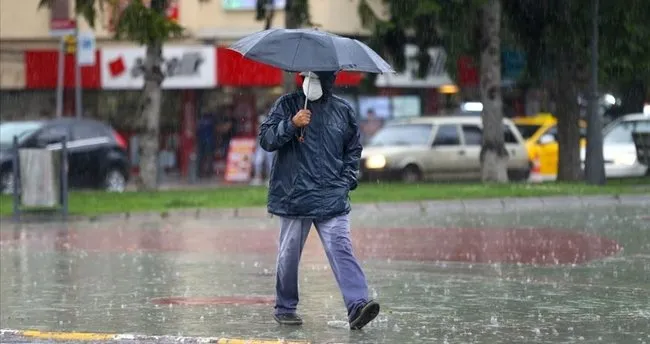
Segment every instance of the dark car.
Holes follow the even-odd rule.
[[[67,137],[68,157],[68,172],[69,184],[71,188],[87,188],[102,189],[114,192],[121,192],[125,190],[129,175],[128,170],[129,166],[126,141],[109,125],[95,120],[63,118],[59,119],[36,121],[15,121],[0,123],[0,190],[5,194],[12,193],[14,180],[12,164],[13,160],[13,138],[18,137],[19,148],[40,148],[54,150],[60,150],[63,136]]]

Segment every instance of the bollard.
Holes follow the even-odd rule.
[[[197,156],[195,152],[190,153],[189,169],[188,173],[189,175],[190,183],[193,184],[197,182],[198,176],[198,165]]]
[[[13,140],[13,153],[12,162],[13,184],[12,186],[13,190],[13,216],[15,221],[20,221],[20,188],[19,181],[20,183],[19,152],[18,137],[14,135]]]
[[[68,158],[67,137],[63,136],[62,140],[61,159],[60,167],[61,179],[61,190],[62,216],[64,221],[67,220],[68,212]]]

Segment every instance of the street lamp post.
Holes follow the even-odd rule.
[[[599,110],[598,77],[598,54],[599,20],[598,16],[599,10],[599,0],[592,0],[592,27],[591,50],[591,71],[590,90],[587,135],[587,145],[585,167],[585,176],[588,184],[597,185],[604,185],[606,180],[604,168],[603,145],[603,138],[602,133],[603,125]]]

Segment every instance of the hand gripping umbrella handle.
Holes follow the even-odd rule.
[[[311,76],[308,72],[307,79],[307,88],[305,92],[305,101],[303,109],[305,110],[307,109],[308,101],[307,94],[309,93],[310,83],[309,81]],[[302,127],[300,131],[300,135],[298,139],[300,142],[304,142],[304,136],[306,128],[304,127]]]

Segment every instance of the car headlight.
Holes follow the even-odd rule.
[[[366,168],[371,169],[380,169],[385,167],[386,165],[386,160],[384,156],[382,155],[373,155],[375,156],[370,156],[366,161]]]
[[[614,164],[617,165],[633,165],[637,162],[637,157],[634,155],[619,155],[621,156],[617,156],[614,160]]]

